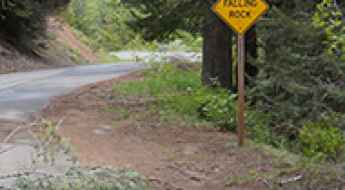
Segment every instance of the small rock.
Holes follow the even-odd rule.
[[[112,128],[111,126],[103,126],[97,129],[93,130],[93,133],[97,135],[101,135],[102,136],[111,134],[113,129]]]

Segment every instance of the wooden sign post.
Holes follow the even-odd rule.
[[[238,101],[238,106],[237,115],[238,124],[237,129],[239,146],[243,146],[245,139],[245,79],[246,45],[245,33],[253,26],[260,17],[268,11],[269,7],[267,3],[263,0],[219,0],[213,5],[212,9],[220,18],[238,34],[237,40],[238,40],[237,48],[238,52],[238,59],[237,63],[238,73],[238,94],[239,92]]]
[[[237,78],[238,86],[238,94],[239,92],[238,101],[238,108],[237,113],[238,121],[237,119],[238,125],[237,130],[239,142],[239,146],[243,146],[244,145],[245,133],[245,60],[246,56],[245,55],[246,51],[245,44],[245,35],[238,35],[238,46],[237,44],[238,50],[238,67],[237,65],[238,71],[238,80]]]

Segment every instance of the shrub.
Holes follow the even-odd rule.
[[[345,144],[345,138],[344,134],[340,129],[333,126],[335,120],[331,118],[322,119],[322,120],[318,122],[307,122],[304,126],[299,133],[299,140],[301,144],[304,154],[309,157],[319,156],[320,155],[329,158],[336,159],[337,155],[341,152],[343,147]]]
[[[345,50],[345,30],[343,10],[339,6],[334,0],[322,0],[322,2],[317,6],[317,10],[313,18],[314,25],[319,28],[324,29],[325,33],[326,33],[327,39],[326,43],[328,48],[327,51],[328,54],[339,57],[343,61],[345,61],[345,56],[343,53]]]
[[[230,95],[225,91],[221,92],[212,94],[207,94],[203,96],[201,96],[199,101],[201,106],[200,108],[201,116],[207,120],[213,122],[216,126],[226,130],[235,130],[236,126],[236,106],[235,102],[236,98],[236,95]]]

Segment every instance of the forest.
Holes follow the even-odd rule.
[[[220,189],[345,189],[345,172],[343,167],[345,156],[345,0],[266,0],[270,9],[246,34],[245,44],[246,50],[245,76],[246,94],[246,144],[244,149],[233,145],[238,123],[238,71],[236,33],[210,9],[216,0],[48,0],[10,0],[5,8],[0,8],[0,43],[11,44],[20,52],[31,57],[40,57],[34,49],[42,48],[51,35],[48,29],[47,19],[53,17],[71,27],[78,39],[92,50],[99,62],[114,62],[120,59],[110,54],[119,51],[150,52],[190,52],[202,54],[202,59],[195,63],[180,60],[166,61],[150,61],[147,68],[106,84],[95,85],[96,91],[91,87],[86,93],[88,98],[83,102],[83,96],[76,98],[77,103],[66,106],[66,113],[75,105],[92,104],[93,98],[103,102],[87,108],[98,110],[101,122],[111,120],[120,134],[136,134],[135,139],[150,139],[150,143],[117,142],[127,148],[127,152],[110,143],[111,139],[103,145],[110,153],[114,149],[124,155],[125,162],[114,160],[116,156],[93,158],[99,150],[89,144],[91,153],[83,156],[82,162],[116,166],[120,163],[125,163],[146,177],[153,189]],[[90,122],[98,125],[96,117],[82,117],[71,128],[54,135],[58,144],[63,137],[72,138],[71,143],[83,150],[84,144],[91,137],[84,140],[73,139],[77,129],[82,133],[85,128],[78,129],[79,125]],[[188,141],[201,143],[204,150],[189,157],[178,158],[180,152],[169,152],[171,148]],[[249,165],[260,165],[253,169],[246,165],[234,172],[230,168],[238,164],[231,165],[226,153],[240,155],[237,160],[248,160]],[[91,183],[100,179],[89,178],[79,189],[97,189]],[[159,179],[150,180],[155,173],[153,168],[167,160],[169,165],[158,169]],[[208,166],[212,164],[229,169],[215,175]],[[27,186],[23,183],[21,189],[48,189],[43,184]],[[200,162],[202,169],[191,169],[195,165],[183,165],[182,161]],[[130,188],[126,180],[123,190],[146,189],[146,185]],[[270,167],[260,162],[269,156]],[[47,113],[47,118],[57,119],[57,115]],[[248,158],[251,153],[258,156],[257,160]],[[219,143],[224,135],[229,135],[224,143]],[[132,138],[132,136],[114,136],[120,139]],[[67,189],[62,186],[48,187],[52,189]],[[255,6],[256,1],[246,1],[250,6]],[[191,144],[181,144],[183,150]],[[270,150],[268,153],[257,153],[262,150]],[[169,166],[175,161],[181,165]],[[241,7],[229,2],[229,6]],[[114,186],[105,189],[121,189]],[[182,182],[191,175],[190,181]],[[224,160],[212,159],[210,155]],[[121,128],[130,128],[125,133]],[[144,160],[139,162],[133,157]],[[150,151],[158,157],[151,156]],[[116,176],[121,181],[122,177]]]

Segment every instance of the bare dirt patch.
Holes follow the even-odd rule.
[[[204,127],[163,126],[151,125],[151,121],[146,123],[133,117],[124,117],[118,113],[106,111],[109,105],[116,108],[125,106],[135,109],[141,106],[140,101],[136,104],[129,104],[110,97],[113,84],[123,80],[140,80],[141,76],[137,73],[131,75],[85,87],[67,96],[56,98],[49,107],[43,110],[43,116],[53,121],[64,120],[58,133],[69,140],[75,149],[76,156],[83,166],[99,166],[99,165],[133,169],[145,175],[151,182],[154,188],[160,190],[221,190],[268,189],[267,181],[260,177],[270,173],[274,167],[274,161],[268,154],[252,147],[237,148],[235,136]],[[144,115],[148,120],[152,120],[154,116]]]
[[[66,23],[60,19],[60,20],[54,17],[52,17],[48,19],[49,31],[55,34],[57,38],[57,42],[58,41],[66,45],[70,48],[76,50],[80,53],[81,58],[82,58],[92,63],[94,63],[97,61],[97,57],[90,47],[80,41],[75,33],[74,33],[72,28]]]

